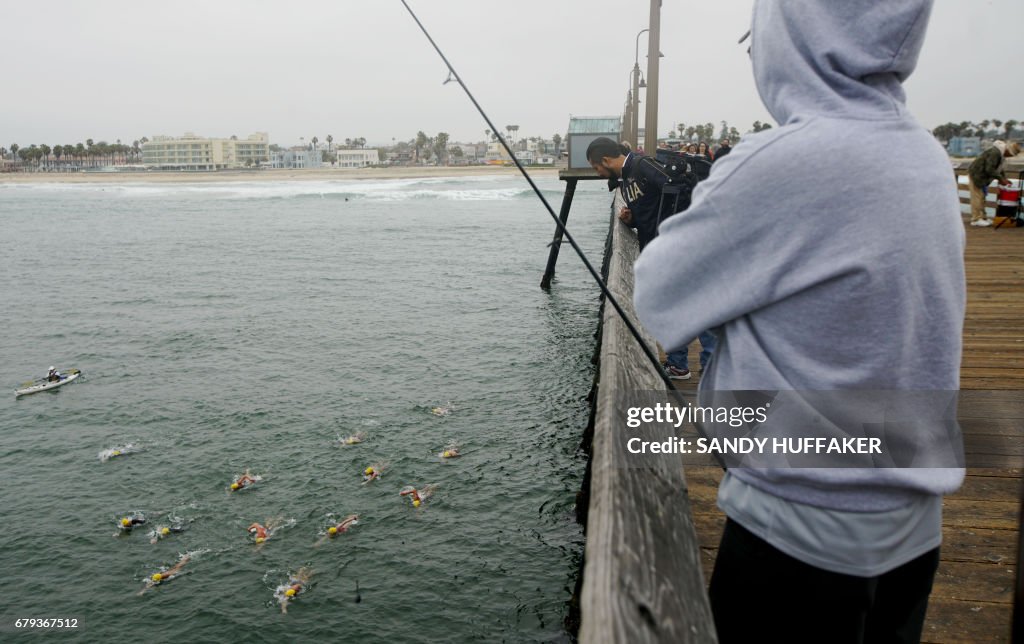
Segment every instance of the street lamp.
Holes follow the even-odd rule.
[[[638,132],[639,128],[638,124],[639,114],[639,88],[646,87],[646,83],[642,83],[640,76],[640,69],[638,64],[639,54],[639,39],[642,34],[649,31],[648,27],[638,32],[635,43],[635,61],[632,73],[632,88],[634,100],[632,107],[632,112],[630,120],[631,129],[629,133],[628,139],[635,149],[639,147]]]
[[[660,13],[662,0],[651,0],[650,13],[648,47],[647,76],[648,86],[646,92],[647,104],[645,122],[645,147],[652,155],[657,147],[657,135],[659,79],[660,37]]]

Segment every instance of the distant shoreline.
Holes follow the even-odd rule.
[[[520,176],[516,167],[474,166],[432,167],[405,167],[338,169],[325,168],[304,170],[295,169],[244,171],[190,172],[78,172],[74,173],[24,172],[0,174],[0,184],[59,183],[73,184],[78,183],[197,183],[232,182],[359,180],[404,179],[487,176]],[[557,167],[527,168],[531,176],[548,177],[557,175]]]

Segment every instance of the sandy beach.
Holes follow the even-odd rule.
[[[304,170],[294,169],[243,171],[191,172],[79,172],[75,173],[53,172],[34,172],[0,173],[0,183],[185,183],[275,181],[303,181],[407,179],[418,178],[492,176],[519,176],[519,171],[515,167],[469,166],[431,167],[406,167],[339,169],[324,168]],[[557,168],[528,168],[531,177],[556,176]]]

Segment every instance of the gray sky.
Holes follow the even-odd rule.
[[[90,0],[0,0],[3,108],[0,112],[0,146],[77,143],[88,139],[129,142],[140,137],[191,131],[210,137],[268,131],[272,142],[287,145],[332,134],[337,141],[362,135],[372,144],[412,138],[418,130],[449,132],[453,140],[482,140],[486,126],[456,84],[441,86],[447,71],[398,0]],[[519,137],[564,133],[569,115],[621,114],[633,64],[636,33],[647,26],[649,0],[408,0],[497,126],[520,125]],[[907,85],[910,108],[928,128],[947,121],[1024,118],[1024,92],[1014,65],[1024,24],[1024,3],[1019,0],[937,0],[921,61]],[[745,132],[754,120],[770,120],[754,89],[746,47],[736,43],[748,26],[753,0],[663,0],[659,130],[664,134],[676,121],[692,124],[725,120]],[[646,34],[640,40],[640,67],[645,70]]]

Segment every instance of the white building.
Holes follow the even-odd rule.
[[[233,136],[229,138],[210,138],[202,137],[190,132],[181,137],[156,136],[142,146],[142,165],[153,168],[183,170],[218,170],[248,167],[256,167],[270,158],[268,133],[262,132],[253,134],[241,140]]]
[[[378,149],[334,149],[333,154],[337,157],[336,166],[342,168],[354,168],[365,167],[377,164],[380,160]]]
[[[270,167],[278,169],[295,169],[318,168],[322,165],[322,155],[324,151],[319,149],[315,150],[302,146],[298,146],[285,150],[279,150],[271,153],[270,160]]]

